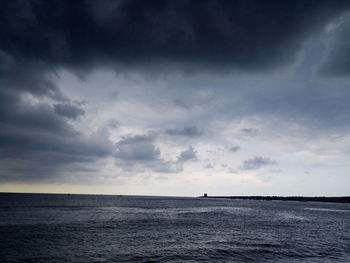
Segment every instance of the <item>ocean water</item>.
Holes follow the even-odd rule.
[[[305,262],[312,263],[350,263],[350,205],[312,202],[262,201],[193,198],[147,197],[126,196],[70,195],[0,194],[0,262],[220,262],[252,262],[297,263]]]

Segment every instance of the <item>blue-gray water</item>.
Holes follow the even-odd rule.
[[[21,194],[0,194],[0,262],[220,262],[262,262],[287,263],[312,262],[333,263],[350,262],[350,205],[311,202],[259,201],[189,198],[96,196],[88,195],[43,195]]]

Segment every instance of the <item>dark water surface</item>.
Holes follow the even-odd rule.
[[[24,194],[0,194],[0,262],[220,262],[260,262],[293,263],[305,262],[340,263],[350,263],[350,205],[312,202],[263,201],[188,198],[96,196],[90,195],[46,195]]]

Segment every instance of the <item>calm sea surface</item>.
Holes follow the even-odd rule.
[[[0,194],[0,262],[220,262],[258,262],[291,263],[307,262],[314,263],[350,263],[350,205],[312,202],[260,201],[188,198],[146,197],[130,197],[80,195]]]

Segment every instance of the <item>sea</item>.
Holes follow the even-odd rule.
[[[350,263],[350,204],[311,202],[238,200],[202,198],[89,195],[41,194],[2,194],[0,196],[0,262],[43,262],[47,263],[56,262],[239,262],[286,263]]]

